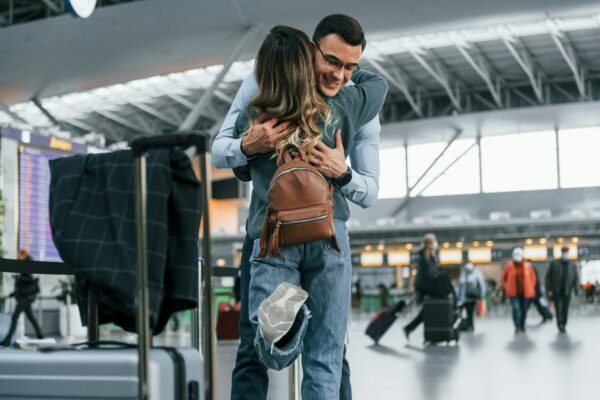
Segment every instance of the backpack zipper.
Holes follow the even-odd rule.
[[[286,225],[297,224],[311,222],[322,220],[327,218],[327,215],[320,215],[322,216],[307,218],[298,220],[288,221],[284,221],[278,220],[277,225],[277,226]]]
[[[327,186],[327,181],[322,174],[319,173],[312,169],[304,167],[292,167],[281,172],[280,174],[273,178],[269,186],[268,191],[269,193],[275,181],[280,177],[285,174],[298,170],[306,170],[315,174],[319,176],[324,182]]]

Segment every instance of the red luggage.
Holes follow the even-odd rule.
[[[228,340],[239,339],[239,331],[240,309],[240,303],[233,304],[224,302],[219,304],[219,310],[216,325],[216,333],[218,339],[224,339]]]

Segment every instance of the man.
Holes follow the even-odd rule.
[[[379,173],[379,122],[377,118],[358,129],[349,153],[352,168],[347,166],[340,137],[336,136],[336,147],[332,149],[320,142],[311,155],[311,162],[326,176],[332,178],[346,198],[365,208],[374,204],[377,198]],[[334,97],[348,81],[357,65],[366,44],[362,28],[356,20],[348,16],[336,14],[324,18],[316,28],[312,39],[315,44],[315,68],[318,91],[325,97]],[[259,90],[255,78],[252,73],[243,82],[220,131],[213,142],[212,153],[214,164],[220,168],[244,167],[254,155],[273,151],[277,142],[288,134],[288,124],[277,125],[277,121],[271,120],[255,124],[243,139],[233,139],[233,127],[239,114]],[[232,377],[232,399],[266,399],[268,387],[268,378],[266,370],[259,361],[253,346],[255,334],[249,321],[248,302],[248,288],[250,280],[250,257],[252,250],[252,240],[246,235],[242,252],[241,273],[241,301],[240,332],[241,340]],[[340,395],[340,399],[351,399],[351,391],[348,362],[344,359]],[[249,181],[249,177],[240,176],[240,170],[233,169],[239,177]]]
[[[569,248],[565,245],[561,250],[561,259],[552,262],[546,275],[546,289],[549,296],[555,305],[557,325],[560,333],[566,333],[566,327],[571,294],[573,290],[578,295],[579,287],[579,279],[576,264],[569,260]]]
[[[524,252],[523,248],[518,247],[513,250],[512,257],[505,265],[502,275],[502,284],[505,290],[506,297],[509,298],[512,308],[512,312],[515,329],[515,334],[518,335],[525,333],[525,323],[528,309],[531,302],[535,297],[536,274],[532,265],[524,259]]]
[[[479,269],[475,267],[473,263],[467,262],[464,266],[458,281],[458,296],[460,307],[465,309],[467,312],[467,317],[461,326],[461,330],[469,332],[474,332],[474,315],[477,301],[484,301],[486,286],[483,275]]]
[[[29,320],[35,331],[37,338],[41,339],[44,337],[40,326],[36,319],[32,310],[32,304],[40,291],[38,280],[29,273],[24,272],[17,275],[14,285],[14,291],[8,296],[16,298],[16,306],[11,319],[11,323],[8,332],[0,344],[0,346],[10,346],[13,335],[16,329],[19,317],[23,312]],[[20,249],[18,259],[28,261],[32,260],[27,250]]]

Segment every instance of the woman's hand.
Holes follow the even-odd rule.
[[[254,122],[247,135],[242,139],[241,146],[242,152],[248,157],[250,157],[260,153],[265,153],[273,151],[275,148],[277,143],[291,133],[290,123],[286,121],[278,125],[278,121],[276,118],[265,120],[264,115],[260,115]]]

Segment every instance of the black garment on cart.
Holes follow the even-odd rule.
[[[135,332],[136,296],[136,229],[134,199],[134,165],[131,150],[124,150],[102,154],[79,155],[51,160],[50,221],[54,242],[64,262],[73,268],[76,276],[79,304],[87,304],[87,292],[92,289],[99,298],[100,323],[113,322],[128,331]],[[200,184],[196,178],[189,158],[179,148],[149,151],[147,159],[147,226],[150,326],[154,335],[163,330],[172,313],[198,306],[198,236],[200,216]],[[81,306],[82,321],[87,324],[87,309]]]

